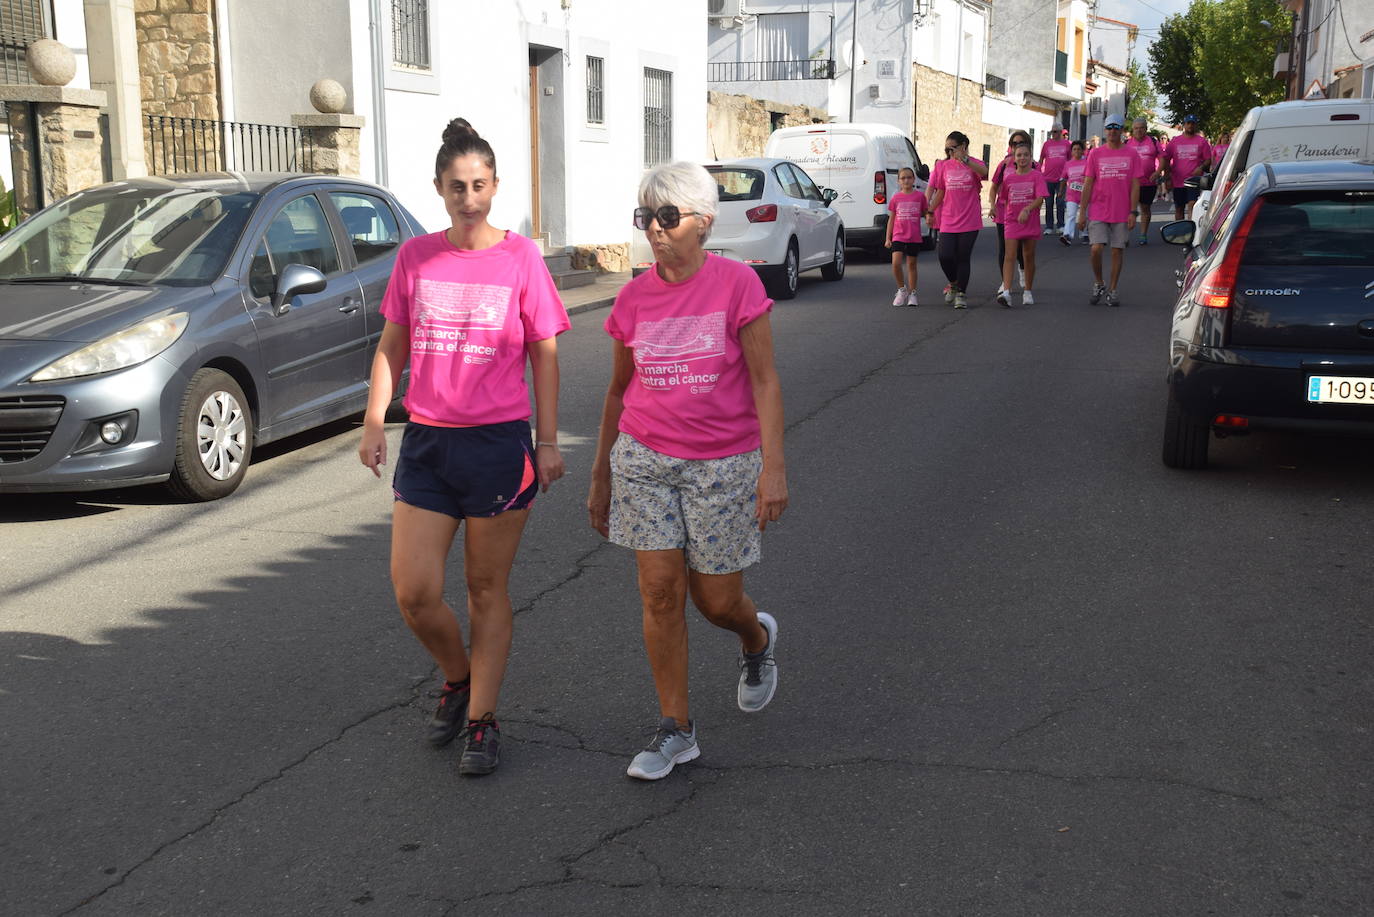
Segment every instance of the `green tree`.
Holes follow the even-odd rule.
[[[1143,65],[1133,57],[1128,64],[1127,101],[1126,117],[1130,121],[1143,117],[1148,119],[1149,115],[1155,113],[1159,102]]]
[[[1154,87],[1166,101],[1168,119],[1177,124],[1185,114],[1196,114],[1205,124],[1210,114],[1210,103],[1198,69],[1199,60],[1204,31],[1202,20],[1208,0],[1195,0],[1185,13],[1170,16],[1162,22],[1157,38],[1150,46],[1147,53],[1150,61],[1149,72]]]

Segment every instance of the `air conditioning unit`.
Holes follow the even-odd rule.
[[[707,0],[708,12],[708,19],[732,19],[745,13],[744,0]]]

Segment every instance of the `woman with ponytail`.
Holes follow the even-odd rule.
[[[499,728],[494,715],[512,638],[512,610],[508,589],[510,571],[535,494],[565,473],[557,442],[559,372],[555,337],[571,326],[538,247],[526,237],[493,227],[487,220],[498,185],[494,152],[465,119],[457,118],[446,127],[433,181],[452,223],[446,230],[406,241],[401,248],[381,309],[386,321],[371,372],[371,388],[358,455],[379,478],[388,455],[383,420],[408,362],[411,372],[404,404],[409,413],[395,468],[391,573],[396,599],[406,623],[443,671],[439,705],[428,725],[428,741],[438,748],[460,735],[465,739],[458,772],[467,775],[490,774],[499,762]],[[446,559],[462,522],[471,650],[465,649],[461,625],[444,599]],[[532,371],[537,431],[531,443],[529,391],[524,376],[527,354]]]
[[[953,131],[947,137],[945,143],[945,159],[937,161],[930,182],[930,188],[934,189],[929,202],[930,213],[939,213],[938,258],[949,283],[944,300],[958,309],[966,308],[966,294],[971,272],[971,253],[982,225],[980,187],[989,174],[986,164],[968,154],[969,138],[961,132]]]

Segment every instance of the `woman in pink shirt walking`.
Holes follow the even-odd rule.
[[[677,162],[655,167],[641,182],[634,219],[653,247],[656,265],[621,289],[604,327],[614,340],[612,377],[605,399],[587,504],[590,524],[605,537],[636,552],[644,640],[659,700],[660,721],[652,742],[629,763],[629,777],[654,781],[701,754],[688,706],[687,596],[708,621],[737,635],[741,645],[736,703],[746,714],[763,710],[776,692],[778,623],[744,591],[743,570],[760,559],[761,532],[787,508],[782,396],[774,362],[769,313],[773,304],[752,268],[704,251],[718,207],[716,181],[697,163]]]
[[[558,368],[556,338],[570,323],[537,246],[527,238],[493,227],[487,220],[498,184],[493,150],[461,117],[447,125],[436,161],[435,186],[452,221],[448,230],[408,240],[400,249],[381,309],[386,321],[375,357],[359,457],[379,478],[388,453],[383,420],[408,362],[411,368],[405,404],[409,414],[395,469],[391,569],[396,599],[406,622],[443,672],[439,704],[428,725],[427,741],[438,748],[461,734],[465,740],[458,771],[466,776],[491,773],[499,763],[499,727],[494,716],[512,639],[512,611],[507,581],[534,495],[565,473],[557,442]],[[460,623],[443,598],[446,559],[462,522],[468,523],[463,547],[471,650],[466,652]],[[524,375],[527,354],[532,370],[537,408],[537,441],[531,444],[529,394]]]
[[[971,274],[971,254],[982,226],[980,188],[989,173],[986,164],[968,154],[969,138],[961,132],[953,131],[947,137],[945,143],[946,158],[936,162],[929,186],[933,191],[929,202],[930,212],[939,214],[938,258],[949,283],[946,288],[945,301],[960,310],[967,307],[966,293]]]

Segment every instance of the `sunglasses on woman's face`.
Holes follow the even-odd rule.
[[[634,210],[634,227],[641,230],[647,230],[652,222],[656,220],[662,230],[671,230],[678,226],[683,216],[699,215],[694,211],[680,211],[675,205],[664,205],[656,210],[646,207],[639,207]]]

